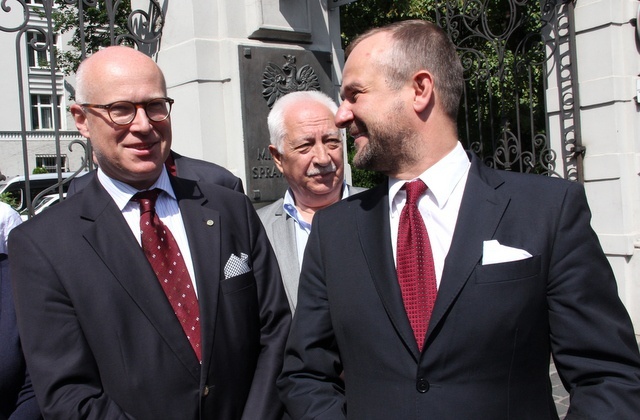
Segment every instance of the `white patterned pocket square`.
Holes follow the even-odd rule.
[[[251,271],[248,261],[248,255],[242,252],[239,257],[234,254],[231,255],[224,268],[225,280]]]
[[[496,240],[483,241],[483,250],[482,265],[496,264],[521,260],[532,257],[531,254],[524,250],[503,245],[502,245]]]

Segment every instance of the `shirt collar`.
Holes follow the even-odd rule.
[[[341,199],[345,199],[345,198],[349,197],[349,191],[348,187],[346,183],[346,180],[343,180],[342,192],[342,196]]]
[[[139,190],[121,181],[112,178],[107,175],[98,167],[97,175],[100,182],[114,200],[119,209],[122,211],[132,198]],[[162,171],[159,177],[149,190],[156,188],[160,189],[168,194],[173,198],[176,199],[170,180],[165,167],[163,166]]]
[[[435,203],[440,209],[444,206],[451,195],[454,189],[468,170],[470,166],[470,161],[465,151],[460,142],[458,142],[453,150],[435,164],[429,168],[418,177],[428,186],[429,192],[433,197]],[[389,207],[391,215],[396,211],[400,200],[396,200],[396,196],[407,181],[389,177]]]
[[[300,215],[295,205],[294,195],[292,191],[289,187],[286,192],[284,197],[283,206],[284,210],[288,216],[292,217],[300,226],[302,228],[308,231],[311,229],[311,224],[305,221]],[[342,193],[342,199],[346,198],[350,195],[345,180],[343,180]]]
[[[290,188],[288,188],[285,194],[284,199],[283,207],[288,216],[293,218],[298,224],[302,228],[308,231],[311,229],[311,224],[305,221],[300,215],[296,207],[292,192]]]

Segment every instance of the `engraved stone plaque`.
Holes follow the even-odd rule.
[[[248,46],[239,45],[241,95],[245,144],[245,160],[247,164],[246,185],[246,193],[253,202],[271,202],[283,197],[287,187],[286,181],[273,162],[268,147],[270,143],[267,125],[267,117],[271,107],[279,97],[289,92],[303,90],[321,90],[335,99],[331,77],[331,55],[327,52]]]

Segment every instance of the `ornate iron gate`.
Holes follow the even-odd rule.
[[[446,29],[458,48],[465,67],[466,86],[459,123],[461,138],[466,147],[478,153],[488,165],[508,170],[535,172],[582,181],[581,161],[584,150],[580,141],[579,103],[576,80],[573,13],[572,0],[434,0],[425,2],[434,13],[434,21]],[[146,9],[131,9],[131,0],[0,0],[0,34],[5,51],[12,47],[15,57],[17,128],[0,127],[0,165],[6,157],[4,143],[20,138],[24,172],[27,178],[35,166],[30,148],[34,140],[46,137],[54,146],[54,150],[40,155],[40,159],[47,159],[47,166],[57,172],[59,184],[38,195],[35,200],[54,189],[61,195],[63,191],[63,171],[79,172],[93,167],[90,146],[76,132],[63,130],[61,126],[66,113],[61,105],[73,91],[65,82],[62,65],[70,58],[63,53],[75,52],[80,58],[100,45],[132,44],[153,57],[158,53],[164,21],[166,2],[148,0]],[[72,154],[80,146],[82,157],[77,165],[69,164],[64,147]],[[73,48],[61,42],[60,35],[67,28]],[[25,197],[30,210],[34,207],[28,191]],[[549,103],[560,104],[554,109],[546,110]]]
[[[466,83],[459,119],[459,132],[464,145],[481,156],[486,164],[500,169],[539,173],[582,181],[581,161],[584,150],[580,143],[579,104],[576,80],[573,14],[574,5],[572,1],[544,0],[470,0],[464,1],[448,0],[438,2],[435,11],[435,22],[447,30],[457,47],[464,66]],[[547,111],[547,105],[559,103],[559,109]],[[552,132],[551,125],[560,128],[560,132]],[[552,97],[557,90],[559,98]]]
[[[14,72],[17,82],[14,107],[18,109],[13,115],[19,116],[19,124],[9,116],[3,117],[0,135],[0,149],[4,159],[9,159],[8,144],[19,137],[22,149],[22,163],[26,181],[26,192],[23,198],[32,216],[35,202],[45,195],[55,191],[62,197],[65,185],[77,174],[84,170],[93,168],[90,144],[74,131],[64,131],[61,126],[65,125],[66,111],[63,107],[68,97],[72,99],[74,92],[70,84],[66,83],[65,77],[74,73],[78,63],[90,52],[107,45],[131,45],[153,57],[158,53],[165,12],[158,0],[148,0],[146,9],[132,9],[130,0],[1,0],[0,5],[0,32],[5,58],[15,53],[15,66],[13,71],[6,65],[11,59],[4,58],[6,72]],[[39,171],[58,173],[58,183],[33,196],[28,176]],[[35,162],[30,148],[39,148],[45,142],[48,146],[48,154],[35,154]],[[77,148],[81,148],[81,157],[71,164],[63,149],[63,144],[71,155],[77,154]],[[69,43],[60,41],[66,32]],[[63,176],[63,172],[74,172],[72,177]],[[11,44],[14,51],[7,51]],[[36,167],[36,162],[43,162]]]

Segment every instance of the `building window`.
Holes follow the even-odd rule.
[[[52,95],[31,95],[32,119],[32,130],[50,130],[54,129],[53,110]],[[61,106],[62,96],[58,94],[57,98],[58,106],[58,125],[60,125]]]
[[[47,46],[46,36],[42,33],[37,31],[32,31],[27,33],[28,61],[29,68],[49,68],[50,61],[49,58],[49,50]],[[54,45],[55,43],[55,37],[54,39]]]
[[[46,169],[48,173],[57,173],[57,163],[56,165],[58,155],[54,154],[36,154],[36,165],[38,168],[42,168]],[[67,156],[64,154],[59,155],[60,159],[60,166],[62,172],[66,172]]]

